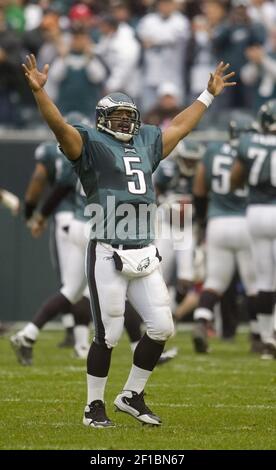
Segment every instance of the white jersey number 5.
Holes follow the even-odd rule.
[[[141,158],[137,156],[138,157],[130,156],[132,157],[125,156],[124,158],[123,156],[126,174],[128,176],[135,176],[135,174],[138,178],[138,182],[136,178],[135,181],[129,181],[128,184],[128,189],[130,193],[135,194],[145,194],[146,192],[146,184],[144,174],[142,170],[138,169],[134,169],[130,166],[134,163],[141,163]]]

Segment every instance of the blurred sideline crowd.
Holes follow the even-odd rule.
[[[0,127],[29,128],[42,125],[31,94],[25,81],[21,66],[26,54],[32,53],[36,55],[39,67],[47,63],[51,66],[46,90],[54,100],[63,114],[76,110],[92,118],[95,106],[100,96],[119,90],[128,94],[134,99],[141,110],[144,122],[165,126],[168,119],[198,96],[205,87],[210,72],[219,60],[230,62],[238,82],[238,88],[228,90],[212,108],[208,116],[208,125],[212,120],[216,127],[221,120],[217,118],[218,112],[239,108],[254,112],[268,99],[276,98],[276,1],[262,0],[85,0],[0,0]]]

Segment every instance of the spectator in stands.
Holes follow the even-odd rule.
[[[69,11],[69,19],[70,17],[72,27],[76,28],[80,28],[80,27],[87,30],[88,31],[91,27],[93,21],[92,18],[93,18],[92,11],[88,6],[82,3],[77,3],[77,4],[72,6],[72,7]]]
[[[22,89],[25,86],[20,72],[21,52],[21,42],[16,32],[11,29],[8,25],[5,18],[4,9],[0,9],[0,125],[15,125],[18,119],[16,107],[19,103]]]
[[[105,83],[105,94],[119,90],[129,95],[137,101],[139,97],[139,93],[141,85],[139,73],[139,64],[141,48],[139,42],[135,37],[134,30],[127,23],[123,22],[119,23],[116,18],[110,15],[104,15],[101,19],[99,26],[101,34],[102,35],[98,44],[96,45],[95,50],[107,67],[109,71],[109,75]]]
[[[246,62],[246,57],[245,52],[248,47],[264,44],[266,37],[266,32],[264,26],[259,23],[253,23],[247,13],[247,0],[232,0],[231,4],[232,8],[227,16],[227,19],[216,27],[213,31],[212,37],[214,49],[217,55],[227,62],[231,63],[236,72],[236,77],[239,84],[237,88],[237,93],[233,94],[232,92],[224,96],[224,107],[250,107],[251,101],[251,97],[246,86],[240,81],[240,73],[241,69]]]
[[[138,16],[132,15],[130,3],[129,5],[126,0],[111,0],[110,3],[110,9],[111,15],[115,17],[119,23],[125,23],[130,25],[131,27],[136,28],[138,20]]]
[[[23,36],[24,46],[26,50],[35,54],[38,58],[39,63],[47,63],[51,64],[53,60],[57,54],[57,41],[61,34],[59,22],[59,14],[53,11],[49,11],[41,16],[38,26],[32,29],[27,30]]]
[[[179,91],[174,83],[170,82],[166,82],[161,84],[158,88],[157,92],[157,96],[158,100],[156,105],[144,116],[144,122],[152,125],[156,125],[164,129],[168,126],[171,121],[180,111],[180,98]]]
[[[267,50],[261,46],[253,46],[247,49],[246,50],[246,56],[249,62],[241,69],[241,77],[245,85],[254,86],[253,105],[256,112],[264,102],[271,99],[276,99],[276,26],[275,28],[270,30],[269,43],[269,49]]]
[[[10,2],[12,1],[7,2],[7,5],[5,11],[7,21],[10,27],[14,30],[20,33],[24,32],[25,22],[24,11],[23,7],[24,3],[24,0],[13,0],[15,1]]]
[[[142,98],[142,109],[144,113],[149,111],[157,102],[157,90],[161,82],[170,82],[174,83],[181,93],[180,101],[182,105],[184,96],[184,83],[183,76],[185,49],[186,43],[189,36],[189,23],[186,17],[178,11],[175,0],[158,0],[155,12],[147,14],[138,24],[137,32],[144,48],[143,77],[142,87],[143,91]]]
[[[208,26],[211,31],[221,25],[226,19],[228,11],[228,5],[227,1],[221,0],[205,0],[202,5],[202,11],[207,20]]]
[[[25,31],[30,31],[35,29],[38,28],[41,22],[43,14],[43,10],[41,5],[37,2],[31,1],[26,5],[24,9],[25,25]]]
[[[131,9],[133,15],[139,17],[137,18],[141,18],[147,14],[154,10],[154,8],[155,0],[132,0],[128,3],[130,3]]]
[[[40,30],[42,35],[42,43],[39,49],[37,56],[38,63],[41,67],[41,65],[47,63],[51,65],[54,60],[58,55],[60,44],[66,43],[69,44],[70,36],[68,33],[63,32],[60,26],[60,15],[56,12],[50,11],[43,16],[40,26]]]
[[[274,1],[274,5],[271,1],[263,0],[251,0],[250,5],[248,9],[248,13],[252,21],[262,23],[268,31],[274,27],[276,22],[276,6]]]
[[[53,61],[49,77],[51,84],[51,89],[54,90],[53,83],[57,84],[57,92],[56,101],[62,113],[66,114],[76,109],[80,112],[91,117],[100,94],[101,90],[101,85],[106,76],[106,70],[104,66],[94,53],[94,46],[88,33],[81,28],[72,31],[71,44],[67,48],[66,44],[60,45],[59,52],[59,56]]]
[[[212,50],[212,45],[210,37],[210,29],[207,18],[202,15],[197,15],[192,20],[191,27],[192,25],[192,34],[187,45],[187,62],[186,66],[187,74],[187,92],[189,97],[189,101],[193,101],[196,97],[208,79],[209,72],[214,66],[214,62],[215,62]]]
[[[69,44],[70,38],[70,34],[62,30],[60,26],[60,14],[56,11],[48,10],[44,13],[42,8],[41,8],[39,17],[39,10],[35,10],[34,25],[40,17],[39,25],[32,29],[30,27],[23,36],[24,47],[28,51],[36,54],[38,62],[41,65],[47,63],[51,65],[58,55],[60,46],[60,44]],[[22,113],[26,123],[30,122],[31,124],[37,121],[37,114],[33,99],[28,89],[27,88],[25,103]],[[48,88],[49,96],[56,97],[57,93],[57,84],[49,79]],[[32,25],[33,18],[31,22]]]

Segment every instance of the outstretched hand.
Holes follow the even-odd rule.
[[[208,91],[215,96],[219,95],[223,90],[226,87],[234,86],[238,83],[236,82],[230,82],[229,79],[231,79],[235,74],[235,72],[231,72],[226,74],[225,73],[230,66],[230,63],[224,64],[224,62],[220,62],[215,71],[215,72],[210,74],[210,78],[208,84]]]
[[[25,76],[32,91],[36,92],[43,88],[43,87],[47,81],[48,75],[49,66],[48,64],[44,65],[42,72],[40,72],[37,68],[36,60],[35,56],[32,54],[26,56],[26,63],[22,64]]]

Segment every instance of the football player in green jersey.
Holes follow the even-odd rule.
[[[247,203],[247,188],[231,191],[230,184],[231,168],[236,154],[236,150],[233,140],[237,141],[237,126],[240,132],[249,132],[252,128],[252,118],[249,123],[245,121],[238,126],[231,122],[229,143],[214,142],[210,143],[202,160],[199,165],[194,184],[194,201],[199,213],[204,202],[208,200],[206,252],[207,263],[206,268],[206,278],[198,307],[194,313],[195,324],[193,334],[194,350],[199,353],[208,353],[207,326],[208,322],[213,320],[213,312],[214,308],[228,288],[233,278],[237,267],[248,298],[249,315],[251,320],[251,331],[257,334],[256,323],[256,296],[257,292],[255,268],[253,261],[253,254],[251,250],[249,233],[245,215]]]
[[[47,141],[41,143],[35,150],[34,154],[36,165],[26,190],[24,209],[25,219],[34,237],[39,236],[39,231],[35,230],[37,213],[35,211],[44,195],[44,191],[47,186],[54,188],[61,172],[62,164],[64,157],[57,144],[56,141]],[[66,196],[56,207],[52,215],[50,227],[50,241],[49,245],[51,262],[58,276],[60,286],[64,286],[68,256],[70,249],[70,243],[66,229],[73,215],[75,195],[75,191],[71,190]],[[61,318],[65,331],[64,339],[59,344],[60,347],[70,347],[74,346],[74,317],[72,313],[64,313]],[[89,123],[89,119],[84,115],[75,111],[66,115],[65,118],[68,123],[78,122]],[[80,309],[86,302],[84,299],[79,305]],[[75,314],[79,308],[74,307]]]
[[[69,299],[73,305],[83,291],[83,296],[90,298],[86,288],[87,282],[85,275],[85,256],[87,241],[87,223],[89,219],[84,216],[85,209],[87,201],[80,182],[77,178],[72,166],[68,160],[63,156],[61,163],[61,168],[54,187],[45,200],[40,210],[36,217],[34,224],[37,224],[37,231],[41,232],[47,222],[47,218],[51,215],[72,190],[75,196],[74,211],[74,215],[67,225],[66,233],[68,242],[70,243],[70,252],[67,252],[68,263],[64,275],[64,280],[61,293],[65,298]],[[124,325],[131,342],[131,349],[134,353],[135,348],[142,337],[141,325],[142,321],[138,314],[128,301],[126,302],[125,311],[125,320]],[[80,318],[76,314],[76,325],[74,329],[75,342],[74,349],[77,357],[83,358],[87,357],[88,349],[88,332],[85,326],[84,321],[87,316]],[[177,353],[175,347],[161,353],[158,364],[164,364],[173,358]],[[21,331],[26,338],[29,327],[28,325]],[[77,303],[73,308],[78,307]],[[60,313],[56,310],[56,314]]]
[[[63,156],[58,147],[56,142],[47,141],[39,144],[35,151],[34,155],[36,163],[25,194],[24,213],[27,225],[31,230],[34,220],[35,210],[44,194],[44,191],[47,186],[54,187],[56,178],[59,173]],[[57,208],[52,218],[50,228],[50,237],[49,244],[51,261],[59,280],[61,286],[64,281],[64,273],[68,250],[67,234],[63,229],[69,222],[72,217],[74,195],[72,191],[67,197]],[[74,335],[73,331],[74,323],[74,316],[70,313],[66,313],[62,315],[62,323],[65,329],[65,335],[64,340],[58,345],[61,347],[72,347],[74,344]]]
[[[166,158],[173,149],[197,124],[215,97],[226,87],[236,85],[231,80],[235,72],[228,73],[229,64],[220,63],[209,79],[208,87],[194,103],[175,117],[163,132],[155,126],[141,126],[139,111],[131,98],[122,93],[113,93],[101,99],[96,108],[96,130],[82,125],[73,127],[67,124],[43,88],[47,80],[48,64],[40,72],[37,68],[35,57],[31,54],[23,65],[26,78],[43,117],[54,133],[64,153],[72,163],[79,177],[90,206],[91,214],[91,236],[87,251],[87,273],[91,296],[95,335],[87,358],[87,370],[88,398],[83,419],[85,425],[95,427],[108,427],[114,425],[105,412],[104,393],[110,365],[112,349],[117,343],[123,330],[126,295],[144,321],[147,331],[135,349],[131,371],[121,393],[115,398],[116,409],[127,413],[143,423],[160,426],[161,420],[144,402],[144,388],[164,348],[165,342],[173,333],[173,324],[167,290],[158,266],[160,258],[153,244],[154,235],[148,222],[149,210],[155,202],[152,175],[162,158]],[[127,207],[128,217],[123,220]]]
[[[178,144],[168,159],[162,161],[154,175],[154,182],[158,197],[158,201],[161,205],[165,204],[164,216],[163,223],[167,225],[168,232],[173,220],[173,211],[177,211],[177,223],[179,218],[181,223],[187,226],[188,222],[185,211],[187,205],[192,205],[192,189],[193,181],[197,166],[202,157],[204,150],[204,146],[198,142],[187,139],[183,139]],[[167,238],[163,237],[157,238],[155,243],[162,257],[161,270],[167,286],[174,296],[172,296],[172,309],[175,309],[174,315],[176,319],[181,319],[186,306],[194,305],[194,301],[197,296],[195,293],[193,284],[197,278],[197,274],[194,268],[195,255],[196,247],[193,240],[189,248],[186,245],[186,238],[184,234],[175,244],[172,238]],[[197,230],[194,223],[193,229]],[[185,297],[187,301],[182,302]],[[190,222],[192,225],[192,216]],[[185,296],[189,293],[188,297]]]
[[[276,358],[276,341],[274,333],[274,325],[273,310],[275,301],[276,279],[276,100],[271,100],[261,106],[258,115],[260,127],[260,132],[242,136],[240,140],[236,159],[232,169],[231,177],[232,187],[236,188],[241,187],[246,181],[249,187],[249,203],[247,213],[248,225],[252,240],[257,273],[258,301],[260,332],[264,346],[262,358],[267,359]]]

